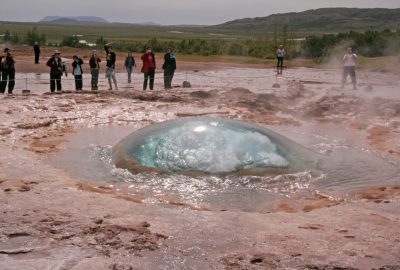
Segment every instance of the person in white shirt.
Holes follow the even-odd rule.
[[[356,84],[356,75],[355,71],[357,56],[353,51],[351,47],[350,46],[347,50],[347,51],[342,60],[344,65],[343,71],[342,82],[342,87],[343,89],[347,79],[348,74],[349,75],[350,75],[353,85],[353,89],[355,90],[357,89]]]
[[[277,72],[278,74],[282,74],[283,66],[283,61],[286,53],[285,52],[283,45],[280,45],[276,52],[277,58]]]

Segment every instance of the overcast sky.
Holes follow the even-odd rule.
[[[112,22],[128,22],[132,23],[141,22],[155,22],[163,24],[216,24],[235,19],[249,17],[266,16],[275,13],[295,12],[324,7],[346,7],[369,8],[377,7],[396,8],[400,8],[400,0],[291,0],[281,1],[277,0],[273,1],[269,0],[138,0],[61,0],[0,0],[0,21],[37,21],[46,16],[52,15],[65,16],[98,16]]]

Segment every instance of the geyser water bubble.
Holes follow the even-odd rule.
[[[163,172],[198,172],[214,174],[236,172],[247,172],[281,170],[288,171],[303,170],[304,166],[310,159],[310,153],[304,148],[276,133],[267,129],[240,121],[216,118],[198,117],[164,122],[146,127],[129,135],[113,148],[113,161],[117,167],[127,169],[134,173],[154,171]]]

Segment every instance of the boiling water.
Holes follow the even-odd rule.
[[[139,127],[128,127],[106,126],[108,127],[86,128],[68,136],[69,143],[64,146],[64,150],[50,157],[49,161],[57,167],[65,169],[75,178],[89,181],[99,184],[110,184],[129,193],[141,194],[147,203],[159,203],[170,199],[202,207],[208,207],[218,209],[234,209],[246,211],[264,211],[270,208],[278,197],[282,196],[305,195],[315,190],[322,191],[335,197],[346,198],[348,193],[361,187],[379,185],[391,185],[400,183],[399,172],[397,162],[375,152],[363,145],[364,135],[345,131],[334,126],[328,127],[315,126],[291,127],[280,127],[279,132],[295,139],[313,151],[318,152],[315,164],[301,170],[287,171],[280,174],[248,175],[200,175],[194,176],[177,173],[170,174],[150,173],[132,173],[125,169],[116,168],[112,161],[112,148],[123,138]]]

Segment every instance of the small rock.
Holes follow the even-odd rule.
[[[104,220],[100,218],[98,218],[94,220],[94,223],[97,224],[102,224]]]
[[[184,87],[182,88],[191,88],[191,83],[188,81],[184,81],[182,86]]]

